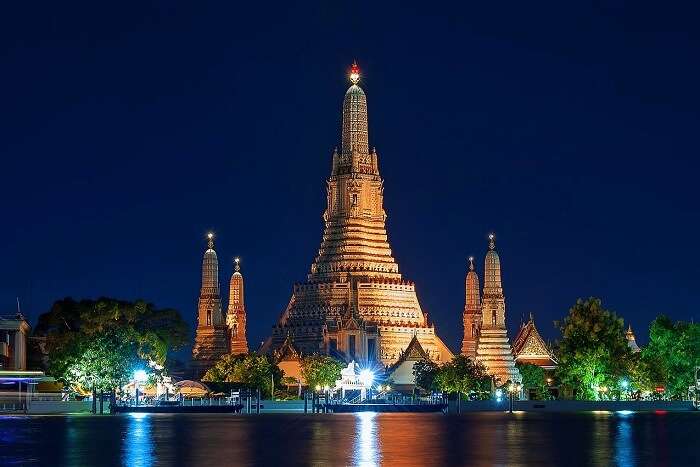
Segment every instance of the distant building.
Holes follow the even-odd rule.
[[[516,337],[513,342],[513,351],[515,355],[516,363],[531,364],[541,367],[546,370],[554,370],[558,364],[556,359],[539,333],[535,325],[532,315],[530,315],[529,321],[522,325]]]
[[[209,233],[208,238],[208,247],[204,254],[202,265],[202,282],[198,304],[197,326],[190,369],[193,377],[200,378],[224,355],[231,353],[236,354],[248,352],[248,347],[246,333],[246,314],[244,300],[243,276],[240,271],[239,258],[235,259],[235,269],[230,282],[229,301],[226,316],[224,316],[222,309],[218,270],[218,257],[214,249],[213,234]]]
[[[31,328],[22,314],[18,313],[13,315],[0,315],[0,370],[27,370],[27,347],[28,335]]]
[[[630,324],[626,333],[626,337],[628,344],[629,347],[633,353],[636,353],[641,352],[641,348],[637,345],[636,341],[635,334],[634,334]]]

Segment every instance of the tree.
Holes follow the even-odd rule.
[[[308,387],[313,388],[317,386],[333,386],[336,381],[340,379],[341,371],[344,367],[342,363],[333,357],[324,355],[315,354],[302,357],[301,364],[301,373]]]
[[[590,298],[586,300],[579,299],[562,322],[556,323],[563,335],[559,345],[559,363],[557,374],[563,383],[572,386],[576,399],[592,399],[598,397],[598,387],[617,388],[622,377],[626,375],[631,353],[624,335],[623,320],[614,313],[603,308],[600,299]]]
[[[253,353],[235,355],[229,354],[225,355],[211,368],[206,373],[202,379],[203,381],[218,382],[226,382],[239,383],[251,389],[260,389],[262,393],[263,397],[270,397],[272,393],[272,382],[273,378],[279,384],[283,377],[283,373],[270,356]]]
[[[640,359],[641,375],[649,379],[648,386],[657,385],[664,385],[667,393],[673,398],[682,398],[687,392],[688,388],[693,382],[695,366],[700,365],[700,324],[690,323],[680,321],[675,323],[662,314],[651,323],[649,344],[642,350]]]
[[[545,370],[537,365],[517,363],[517,367],[522,377],[522,385],[525,390],[535,390],[537,400],[546,400],[551,398],[547,384]]]
[[[68,345],[59,352],[55,352],[50,361],[51,374],[60,375],[61,380],[84,392],[92,390],[101,391],[108,391],[122,386],[128,382],[135,369],[143,365],[133,348],[132,340],[125,331],[109,331],[106,335],[92,336],[78,335],[69,340]]]
[[[127,382],[135,369],[148,367],[157,372],[162,369],[170,352],[178,349],[187,343],[188,326],[175,309],[157,309],[151,304],[142,301],[130,302],[107,298],[77,301],[68,298],[55,302],[49,311],[41,315],[33,335],[45,337],[48,359],[47,372],[69,386],[90,389],[111,390]]]
[[[479,396],[489,392],[490,386],[490,379],[483,364],[476,362],[470,358],[462,355],[457,355],[449,362],[439,367],[436,375],[433,384],[437,389],[443,392],[452,393],[458,392],[464,394],[476,393]]]
[[[415,377],[415,383],[417,387],[426,391],[438,390],[435,384],[435,380],[439,371],[439,366],[435,363],[429,360],[418,360],[413,367],[413,373]]]

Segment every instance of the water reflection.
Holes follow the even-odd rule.
[[[353,446],[353,459],[354,465],[369,466],[377,466],[380,460],[380,455],[378,446],[377,421],[377,414],[374,412],[361,412],[356,414],[356,427],[355,442]]]
[[[634,445],[632,437],[632,427],[631,423],[633,419],[632,411],[628,413],[618,412],[618,416],[617,433],[615,445],[615,456],[616,464],[621,467],[630,467],[634,465]]]
[[[128,415],[128,420],[126,426],[126,435],[124,439],[123,449],[124,453],[123,459],[125,465],[132,466],[150,466],[154,464],[154,442],[152,430],[152,415],[141,413],[133,413]]]
[[[443,466],[462,465],[489,466],[493,465],[524,466],[560,465],[566,467],[597,465],[697,465],[697,434],[700,430],[700,413],[632,414],[611,413],[539,414],[470,413],[458,416],[437,414],[290,414],[247,416],[224,414],[25,417],[0,418],[0,465],[126,465],[130,466],[151,465],[360,465]]]

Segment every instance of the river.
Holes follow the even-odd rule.
[[[94,466],[105,465],[149,466],[156,465],[345,465],[476,466],[609,465],[630,466],[653,465],[671,466],[700,465],[700,412],[675,413],[667,412],[637,413],[617,412],[556,414],[555,413],[471,413],[460,415],[424,414],[340,414],[192,415],[158,414],[47,416],[0,416],[0,465]]]

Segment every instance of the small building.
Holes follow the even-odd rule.
[[[413,391],[415,384],[415,376],[413,372],[414,366],[418,361],[431,361],[430,357],[421,345],[415,334],[406,349],[400,353],[398,360],[386,370],[386,379],[393,381],[392,386],[396,391],[403,392]]]
[[[529,322],[522,324],[513,344],[513,351],[516,363],[536,365],[546,370],[553,370],[557,367],[558,362],[539,333],[535,325],[532,315],[530,315]]]
[[[0,370],[27,370],[27,343],[28,337],[31,327],[21,313],[11,315],[0,315]]]
[[[305,383],[301,370],[302,355],[294,345],[293,339],[291,335],[288,335],[283,344],[273,352],[273,357],[277,363],[278,367],[283,371],[284,377],[290,377],[296,380],[297,384],[301,386],[305,385]]]

